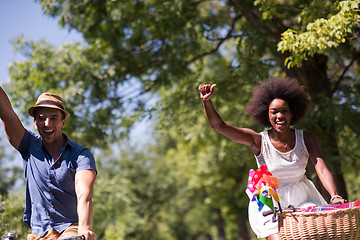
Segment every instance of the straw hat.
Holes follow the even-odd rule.
[[[41,107],[58,109],[62,111],[65,115],[65,118],[69,117],[70,115],[65,109],[64,104],[62,98],[58,95],[51,93],[49,93],[45,92],[47,93],[42,93],[38,98],[36,102],[36,105],[30,108],[29,107],[28,114],[33,117],[34,117],[34,112],[35,108],[39,108]]]

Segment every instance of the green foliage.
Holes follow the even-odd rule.
[[[136,1],[128,0],[62,1],[42,0],[41,4],[45,13],[58,19],[63,27],[81,32],[86,43],[66,43],[58,48],[44,41],[36,42],[20,37],[14,40],[14,47],[26,59],[14,63],[10,69],[11,81],[4,87],[11,97],[12,102],[24,115],[41,91],[53,91],[62,95],[72,116],[67,123],[66,133],[73,139],[89,147],[97,147],[103,157],[98,159],[99,172],[94,198],[94,229],[100,239],[245,239],[247,234],[239,223],[246,219],[248,200],[244,192],[249,168],[256,168],[254,158],[248,148],[234,143],[210,128],[203,111],[197,88],[200,83],[217,83],[212,101],[224,120],[234,125],[261,131],[243,112],[255,85],[269,76],[293,76],[306,86],[311,95],[313,106],[307,118],[297,126],[312,131],[319,137],[329,167],[337,171],[336,177],[341,179],[343,171],[348,173],[349,190],[354,200],[357,181],[353,172],[359,164],[359,153],[357,141],[359,134],[360,85],[357,80],[360,74],[358,65],[359,57],[358,27],[359,19],[357,1],[316,0],[312,1],[242,0],[228,1],[160,0]],[[125,138],[135,122],[147,118],[153,119],[156,126],[152,141],[156,147],[152,146],[140,153],[126,144]],[[224,224],[215,224],[220,219],[224,219]],[[219,236],[223,226],[225,236]],[[115,153],[106,152],[109,146]]]
[[[109,64],[115,64],[117,74],[120,79],[127,75],[147,79],[156,79],[156,82],[164,83],[164,79],[172,75],[182,73],[186,58],[206,49],[208,44],[200,39],[199,31],[210,33],[218,31],[218,23],[222,24],[228,14],[225,8],[219,7],[219,3],[212,3],[192,1],[161,1],[157,0],[145,1],[135,1],[127,0],[86,2],[82,1],[67,1],[57,2],[42,0],[42,5],[46,13],[53,16],[59,16],[59,21],[61,25],[70,27],[82,32],[85,39],[91,44],[97,43],[98,47],[104,50],[108,56],[106,58]],[[207,14],[198,14],[200,10]],[[215,10],[208,12],[209,9]]]
[[[13,192],[4,198],[0,197],[0,237],[4,236],[6,233],[11,232],[17,235],[19,239],[25,239],[30,232],[30,228],[22,221],[24,211],[25,193]]]
[[[202,205],[202,197],[196,189],[187,185],[187,179],[181,169],[176,168],[168,157],[163,157],[164,146],[162,145],[139,152],[130,146],[125,147],[120,154],[115,153],[103,156],[101,164],[98,168],[99,174],[95,186],[94,201],[94,217],[93,222],[94,230],[97,234],[98,239],[200,239],[205,234],[211,234],[211,226],[205,216],[211,217],[211,212],[206,205]],[[165,137],[161,143],[167,146],[168,142]]]
[[[11,191],[12,190],[16,183],[20,183],[20,180],[19,180],[23,173],[22,169],[17,165],[13,163],[12,158],[12,154],[16,151],[12,151],[8,149],[8,145],[7,139],[3,139],[2,139],[0,143],[0,197],[2,197],[6,198],[10,190]],[[4,138],[6,138],[4,133],[2,134]]]
[[[43,41],[36,43],[21,36],[13,41],[16,50],[24,55],[28,59],[11,64],[10,71],[12,82],[5,88],[12,94],[12,102],[14,106],[19,107],[21,113],[31,121],[27,115],[27,109],[33,105],[41,92],[49,91],[60,94],[63,98],[68,111],[72,115],[67,120],[67,128],[66,133],[73,139],[81,142],[87,146],[105,146],[110,139],[106,136],[117,137],[127,132],[127,128],[132,125],[135,119],[141,118],[142,112],[147,111],[142,109],[134,113],[138,107],[144,105],[145,98],[139,97],[134,97],[142,88],[135,80],[131,80],[126,84],[116,81],[116,73],[113,67],[106,65],[102,58],[102,53],[78,43],[68,43],[55,50],[54,46]],[[136,94],[132,96],[127,95],[130,89]],[[129,107],[135,110],[129,111]],[[110,117],[113,121],[107,121]]]
[[[313,22],[309,22],[303,32],[299,33],[295,30],[291,29],[286,30],[282,35],[281,41],[278,44],[278,51],[284,52],[289,51],[292,55],[286,59],[284,63],[288,68],[296,66],[301,66],[302,62],[317,53],[325,53],[328,49],[335,48],[344,43],[348,39],[356,37],[356,32],[357,26],[360,22],[359,7],[359,1],[342,1],[338,3],[338,12],[334,14],[329,14],[329,19],[321,18],[317,19]]]

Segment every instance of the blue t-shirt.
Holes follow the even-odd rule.
[[[39,236],[43,236],[51,227],[60,233],[73,223],[78,222],[77,207],[77,199],[75,191],[75,173],[87,169],[92,169],[96,171],[95,159],[88,149],[68,139],[64,133],[66,144],[61,150],[60,158],[56,162],[46,150],[42,143],[41,137],[37,136],[28,130],[26,130],[18,150],[22,156],[26,183],[26,205],[23,219],[31,228],[33,233]]]

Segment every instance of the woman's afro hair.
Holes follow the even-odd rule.
[[[291,78],[281,78],[269,77],[266,82],[262,82],[254,88],[252,99],[248,103],[246,106],[245,111],[246,114],[250,114],[254,122],[269,128],[271,124],[268,119],[268,108],[271,102],[275,99],[281,99],[285,101],[289,104],[290,110],[293,115],[292,119],[290,124],[292,125],[296,123],[306,115],[308,108],[310,104],[309,94],[305,90],[303,86],[299,84],[298,80]]]

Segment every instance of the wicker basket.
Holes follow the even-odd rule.
[[[298,240],[307,239],[326,240],[331,239],[356,240],[360,239],[360,207],[354,207],[350,208],[325,211],[311,212],[284,212],[278,214],[279,226],[279,235],[282,240]]]

